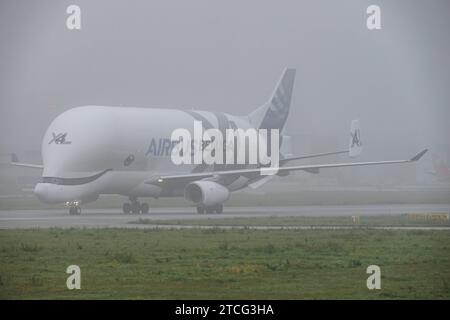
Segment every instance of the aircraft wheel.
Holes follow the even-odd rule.
[[[200,214],[204,214],[205,212],[205,208],[202,206],[197,206],[197,213]]]
[[[137,202],[132,202],[131,205],[131,210],[133,214],[139,214],[140,212],[140,207],[141,207],[139,202],[135,201]]]
[[[77,215],[81,214],[81,208],[77,206],[73,206],[69,207],[69,214],[72,215]]]
[[[131,212],[131,204],[127,202],[128,203],[124,203],[123,206],[123,213],[128,214],[132,213]]]
[[[217,205],[215,210],[217,214],[223,213],[223,204],[219,204],[221,205]]]
[[[149,212],[149,205],[146,203],[142,203],[141,206],[140,210],[142,214],[148,214]]]

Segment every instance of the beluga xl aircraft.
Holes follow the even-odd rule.
[[[69,207],[69,214],[81,214],[80,205],[97,199],[102,194],[116,194],[128,197],[130,201],[123,204],[123,213],[149,213],[149,205],[138,198],[183,197],[197,208],[197,213],[222,213],[223,204],[229,197],[231,192],[248,187],[256,188],[269,181],[274,175],[283,176],[298,170],[315,173],[322,169],[346,167],[410,163],[419,160],[428,150],[422,151],[410,159],[366,162],[351,162],[305,165],[289,165],[291,161],[347,153],[352,158],[361,152],[361,145],[359,124],[357,120],[352,121],[349,147],[344,150],[305,155],[285,156],[280,152],[283,141],[283,131],[289,112],[293,90],[296,70],[288,67],[283,73],[270,98],[267,102],[246,116],[236,116],[221,112],[147,108],[95,106],[84,106],[73,108],[59,115],[49,126],[44,136],[41,149],[43,164],[22,163],[13,154],[12,165],[30,167],[42,170],[42,177],[34,190],[35,195],[44,203],[62,203]],[[248,154],[254,144],[246,143],[250,135],[236,135],[230,141],[235,142],[230,149],[228,143],[222,152],[216,151],[218,156],[236,161],[237,151],[244,150],[244,161],[231,163],[219,161],[211,164],[202,157],[200,162],[175,162],[173,154],[191,156],[194,149],[202,151],[219,139],[195,138],[198,125],[202,130],[223,133],[221,140],[229,136],[228,130],[249,132],[253,130],[257,132],[259,149],[265,149],[272,156],[267,163],[258,152],[257,161],[250,162]],[[174,137],[174,132],[181,129],[195,137],[189,142],[183,137]],[[178,148],[181,146],[191,146],[193,150]],[[265,172],[269,167],[273,169],[271,173]],[[271,135],[276,131],[280,135]],[[238,145],[245,147],[238,150]]]

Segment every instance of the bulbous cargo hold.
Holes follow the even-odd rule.
[[[71,109],[61,114],[52,121],[45,134],[42,143],[42,155],[44,167],[43,176],[46,177],[69,178],[78,178],[95,174],[109,168],[114,167],[115,162],[114,143],[116,139],[115,124],[114,118],[109,114],[113,113],[104,107],[85,106]]]

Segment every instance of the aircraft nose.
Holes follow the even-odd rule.
[[[38,197],[38,199],[44,202],[47,200],[48,196],[48,186],[44,184],[40,183],[39,183],[35,186],[34,190],[34,194]]]

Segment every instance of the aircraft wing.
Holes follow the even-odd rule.
[[[282,165],[290,161],[305,159],[312,158],[327,156],[340,154],[349,153],[349,150],[341,150],[343,151],[330,152],[313,154],[290,157],[287,157],[279,160],[280,164],[281,165]]]
[[[268,168],[248,168],[250,169],[245,169],[222,171],[218,171],[195,173],[168,175],[164,175],[153,177],[146,181],[147,184],[162,185],[168,182],[188,183],[194,181],[212,177],[217,178],[233,176],[237,177],[242,176],[252,178],[260,176],[265,172],[267,173],[271,173],[276,169]],[[383,161],[361,162],[339,163],[312,165],[291,166],[278,168],[276,174],[280,174],[292,171],[297,171],[301,170],[311,172],[317,172],[321,169],[330,168],[348,167],[359,166],[380,165],[404,163],[408,163],[417,161],[429,150],[425,149],[410,159],[404,160],[393,160]]]

